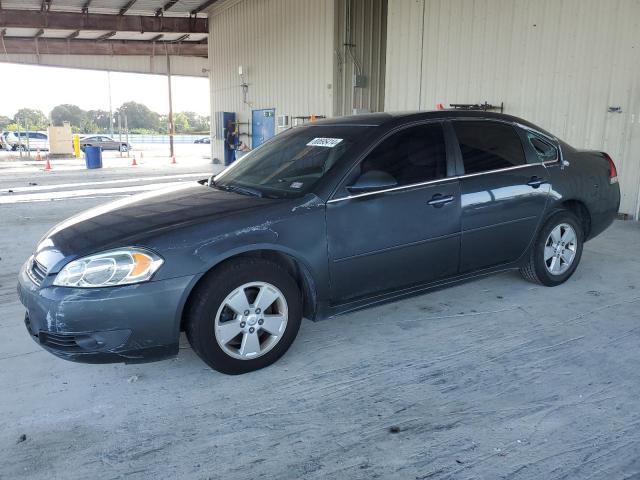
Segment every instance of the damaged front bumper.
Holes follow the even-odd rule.
[[[112,363],[116,362],[135,363],[154,361],[175,356],[178,352],[181,313],[185,295],[194,277],[189,276],[116,287],[91,288],[74,288],[53,286],[45,280],[39,287],[28,275],[24,266],[19,274],[18,293],[21,303],[26,307],[25,324],[29,333],[36,342],[48,351],[59,357],[67,360],[88,363]]]

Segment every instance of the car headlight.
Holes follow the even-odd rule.
[[[162,264],[164,260],[154,253],[144,249],[134,248],[125,248],[88,256],[73,261],[66,265],[57,275],[53,283],[57,286],[90,288],[131,284],[149,280]]]

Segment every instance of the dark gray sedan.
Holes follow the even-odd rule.
[[[60,224],[45,235],[20,272],[18,293],[27,310],[25,320],[28,333],[44,348],[65,359],[88,362],[141,362],[177,355],[180,331],[184,329],[195,351],[211,368],[234,375],[270,365],[286,352],[296,336],[302,317],[321,319],[504,270],[519,269],[527,280],[554,287],[565,282],[578,266],[585,242],[602,232],[615,218],[620,198],[615,165],[607,153],[577,150],[529,122],[511,116],[478,112],[443,111],[398,115],[376,114],[337,118],[288,130],[245,156],[214,178],[119,200],[80,214]]]
[[[105,135],[96,135],[84,137],[80,139],[80,145],[83,150],[86,146],[96,147],[100,147],[104,150],[114,150],[122,152],[126,152],[131,150],[131,145],[126,142],[122,142]]]

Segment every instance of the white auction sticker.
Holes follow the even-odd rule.
[[[315,138],[308,143],[307,142],[307,146],[316,146],[323,147],[332,148],[339,144],[343,140],[339,138],[323,138],[317,137],[319,138]]]

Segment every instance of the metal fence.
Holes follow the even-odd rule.
[[[129,141],[132,145],[139,144],[169,144],[169,135],[157,134],[129,134]],[[182,134],[173,136],[175,144],[188,144],[193,143],[198,139],[208,136],[209,135],[192,135]],[[113,139],[119,139],[119,135],[114,132]],[[122,141],[125,141],[125,136],[123,133],[122,137]]]

